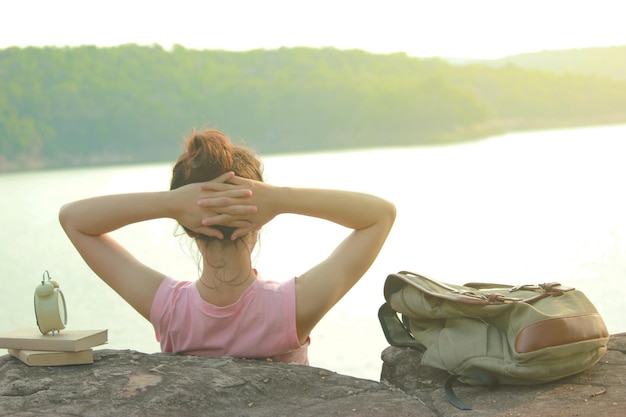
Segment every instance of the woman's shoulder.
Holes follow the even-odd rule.
[[[184,280],[179,280],[169,276],[164,276],[162,281],[160,285],[160,287],[172,288],[183,289],[181,288],[186,288],[193,284],[193,282],[192,281]]]
[[[157,301],[163,302],[167,299],[171,299],[173,297],[178,297],[174,294],[178,294],[179,297],[181,293],[182,294],[187,293],[194,289],[194,283],[191,281],[184,281],[178,280],[168,276],[164,276],[162,281],[158,288],[154,299]]]
[[[153,299],[150,311],[150,320],[154,323],[158,321],[158,318],[169,314],[180,305],[180,300],[188,299],[193,296],[191,290],[193,287],[193,282],[189,281],[180,281],[168,276],[164,276],[163,279],[158,288]]]
[[[276,280],[266,279],[261,276],[257,273],[257,278],[255,282],[255,286],[257,290],[275,292],[291,291],[295,291],[295,277],[290,278],[286,280]]]

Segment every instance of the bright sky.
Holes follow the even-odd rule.
[[[626,45],[626,30],[623,23],[626,5],[620,0],[327,0],[95,0],[5,0],[0,7],[0,48],[50,45],[63,46],[91,45],[106,46],[133,43],[144,45],[159,44],[166,48],[176,44],[195,49],[249,50],[258,48],[273,49],[283,46],[335,47],[339,49],[361,49],[377,53],[404,52],[412,56],[434,56],[458,58],[496,58],[525,52],[603,46]]]

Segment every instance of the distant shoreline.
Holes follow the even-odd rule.
[[[616,120],[588,121],[564,124],[558,123],[544,123],[532,126],[522,126],[514,121],[501,121],[483,124],[479,126],[464,127],[452,132],[445,132],[430,141],[415,143],[391,143],[358,147],[328,147],[310,148],[298,150],[287,150],[283,152],[272,151],[266,155],[297,154],[314,152],[355,151],[374,148],[444,146],[478,141],[501,135],[532,131],[567,129],[589,128],[625,124],[626,117],[612,118]],[[0,154],[0,175],[6,173],[33,172],[37,171],[81,168],[135,164],[145,164],[173,162],[173,158],[162,158],[142,159],[127,155],[109,155],[103,156],[89,156],[81,158],[77,156],[53,159],[21,157],[16,161],[9,161]]]

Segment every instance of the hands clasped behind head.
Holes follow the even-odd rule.
[[[255,225],[247,216],[257,212],[257,206],[251,203],[252,190],[246,186],[244,181],[238,181],[232,172],[228,172],[211,181],[205,182],[200,184],[201,192],[197,203],[199,207],[206,209],[205,214],[207,215],[201,219],[201,225],[211,227],[220,226],[229,227],[237,229],[231,236],[233,240],[240,236],[242,236],[254,229]],[[240,182],[236,185],[234,182]],[[215,236],[222,238],[224,236]]]

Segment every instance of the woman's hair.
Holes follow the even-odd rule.
[[[262,173],[262,164],[256,154],[249,148],[233,144],[227,135],[218,130],[208,129],[198,132],[194,130],[184,143],[184,152],[180,155],[173,168],[170,189],[175,189],[191,183],[205,182],[213,179],[227,172],[232,171],[238,176],[263,182]],[[224,234],[225,240],[229,240],[234,228],[223,226],[214,226]],[[196,234],[183,226],[186,232],[192,236]],[[214,239],[200,234],[200,238],[209,240]]]

